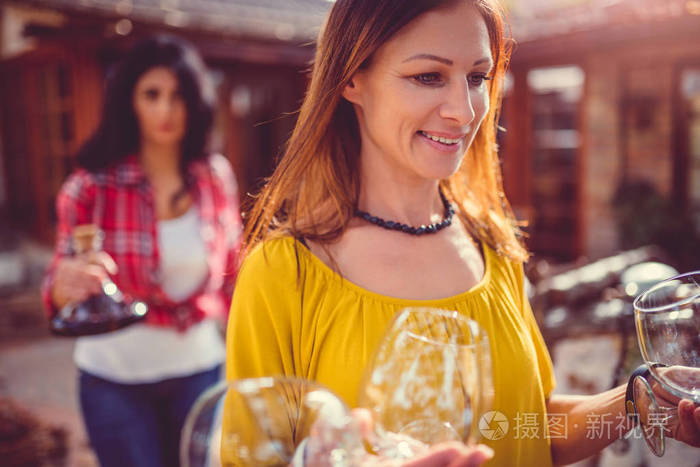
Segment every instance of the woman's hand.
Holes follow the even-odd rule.
[[[671,413],[676,409],[678,417],[670,416],[664,427],[666,435],[670,437],[694,447],[700,447],[700,405],[694,404],[691,400],[683,399],[681,400],[667,391],[654,378],[649,379],[650,384],[658,405],[667,413]]]
[[[456,467],[477,467],[493,457],[493,452],[489,447],[482,445],[470,447],[456,441],[440,443],[430,447],[414,439],[401,435],[393,434],[382,440],[383,447],[378,454],[372,454],[361,448],[352,453],[351,465],[359,465],[373,467],[431,467],[435,466]],[[306,457],[304,465],[308,467],[323,467],[332,465],[333,450],[338,447],[333,441],[339,439],[334,435],[328,436],[330,427],[321,426],[314,429],[306,444]],[[358,430],[363,440],[371,440],[375,438],[373,418],[367,409],[356,409],[352,411],[355,425],[346,430],[345,435],[354,428]],[[381,451],[387,451],[386,443],[396,443],[398,452],[402,450],[400,444],[404,444],[404,449],[408,449],[412,454],[403,459],[387,455]]]
[[[452,441],[435,445],[429,448],[428,451],[409,460],[383,459],[379,456],[368,456],[368,462],[361,464],[376,467],[431,467],[436,466],[459,467],[477,467],[493,457],[493,451],[488,447],[484,445],[480,445],[469,447],[459,442]]]
[[[466,467],[477,467],[493,457],[493,451],[489,447],[482,445],[469,447],[462,443],[457,441],[444,442],[429,447],[418,441],[399,435],[394,435],[391,439],[397,443],[402,442],[412,444],[417,455],[409,460],[401,461],[394,459],[382,459],[381,455],[377,456],[369,456],[367,464],[378,467],[392,466],[409,467],[429,467],[433,466]],[[371,439],[376,436],[374,432],[374,421],[370,411],[366,409],[354,409],[353,415],[359,426],[364,439]],[[415,445],[423,445],[422,451]]]
[[[89,257],[68,257],[60,259],[57,264],[54,273],[51,297],[54,306],[59,309],[71,302],[82,302],[90,296],[100,292],[103,281],[109,278],[109,274],[116,274],[117,266],[113,259],[105,252],[99,252]]]
[[[692,401],[683,399],[679,402],[678,407],[679,423],[676,432],[672,434],[672,437],[689,445],[696,447],[700,447],[700,405],[696,405]]]

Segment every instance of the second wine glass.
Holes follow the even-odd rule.
[[[308,467],[340,467],[360,464],[366,453],[359,428],[354,421],[350,410],[338,396],[322,385],[304,379],[278,376],[237,380],[217,384],[200,396],[188,414],[181,434],[180,463],[183,467],[215,467],[226,465],[246,467],[304,465]]]
[[[469,319],[455,311],[427,308],[407,308],[396,315],[379,345],[365,373],[358,398],[359,406],[370,409],[374,415],[379,434],[377,444],[390,433],[408,436],[430,445],[446,441],[457,440],[468,443],[477,442],[479,429],[471,422],[490,409],[493,396],[490,350],[487,336],[475,321]]]

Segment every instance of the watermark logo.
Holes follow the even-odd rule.
[[[511,436],[514,440],[531,439],[568,439],[570,430],[579,438],[585,433],[586,439],[613,439],[633,436],[637,437],[637,430],[631,430],[636,424],[624,413],[587,413],[585,426],[578,423],[569,423],[568,413],[549,413],[544,416],[539,412],[525,413],[518,412],[514,418],[509,419],[500,411],[489,411],[480,417],[477,425],[481,435],[486,439],[493,441],[500,440],[507,436]],[[646,422],[642,422],[641,426],[648,436],[661,430],[668,434],[673,430],[669,427],[670,417],[666,414],[656,414],[650,413]]]
[[[483,437],[489,440],[499,440],[505,437],[509,428],[509,421],[503,413],[496,411],[490,411],[481,416],[478,426],[480,432]]]

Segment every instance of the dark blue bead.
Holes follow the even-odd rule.
[[[417,235],[421,235],[426,232],[426,227],[425,225],[421,225],[417,230],[416,228],[416,233]]]
[[[409,225],[402,224],[401,226],[401,230],[406,233],[412,233],[412,227],[408,226]]]
[[[436,226],[433,224],[431,224],[427,226],[425,230],[427,234],[428,233],[432,233],[436,232]]]
[[[380,219],[374,216],[370,216],[367,220],[370,222],[374,224],[376,224],[378,223]]]
[[[385,227],[390,228],[388,229],[393,229],[396,224],[394,221],[388,221],[385,223]]]
[[[417,234],[417,229],[414,227],[409,227],[409,229],[408,233],[413,234]]]

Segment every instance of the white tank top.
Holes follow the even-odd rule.
[[[136,324],[115,332],[96,336],[82,337],[77,340],[73,358],[78,368],[108,380],[121,383],[145,383],[189,375],[210,369],[222,363],[225,357],[225,347],[216,322],[210,319],[206,319],[181,332],[169,327],[160,327],[143,324]],[[206,248],[200,234],[200,222],[197,209],[194,205],[185,215],[175,219],[159,221],[157,227],[162,289],[172,300],[181,301],[189,297],[206,280],[208,272]]]

